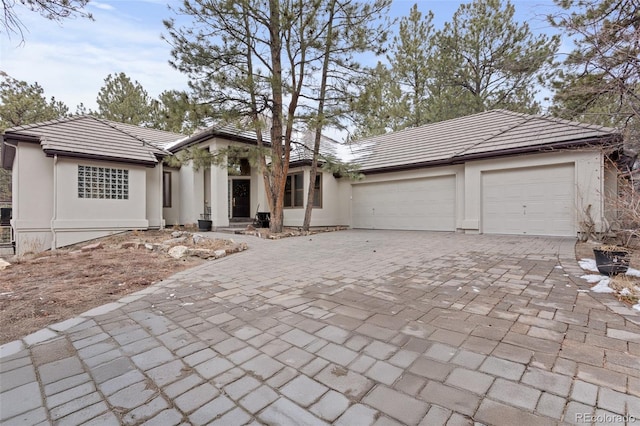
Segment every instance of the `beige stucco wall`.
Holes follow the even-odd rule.
[[[183,225],[180,221],[180,207],[181,203],[180,180],[180,169],[170,169],[165,167],[162,172],[171,172],[171,207],[166,207],[162,209],[163,219],[164,217],[165,226],[170,227],[176,225]]]
[[[346,218],[341,208],[344,199],[341,195],[340,182],[331,174],[318,169],[318,173],[322,173],[322,207],[314,207],[311,216],[311,226],[328,226],[343,225],[348,222],[343,222]],[[288,208],[284,208],[284,226],[299,227],[303,225],[305,210],[308,199],[308,187],[310,183],[310,166],[305,167],[291,168],[289,174],[302,171],[304,174],[304,202],[302,207]]]
[[[160,203],[147,211],[147,200],[157,198],[157,194],[147,194],[147,177],[155,178],[155,173],[144,167],[107,162],[81,160],[61,157],[57,158],[46,157],[38,144],[19,143],[13,166],[14,206],[12,224],[14,228],[17,254],[42,251],[52,248],[56,248],[132,229],[147,229],[149,225],[148,214],[153,215],[158,224],[160,220]],[[89,166],[129,169],[129,200],[96,199],[82,199],[78,197],[78,183],[77,176],[79,164]]]
[[[149,225],[146,206],[148,197],[147,186],[148,169],[142,166],[131,165],[118,163],[66,158],[57,159],[54,193],[57,198],[54,210],[54,217],[51,222],[53,237],[53,247],[60,247],[123,231],[135,229],[147,229]],[[115,168],[128,170],[129,192],[128,199],[104,199],[78,198],[78,165]],[[157,191],[156,187],[151,191]]]
[[[45,157],[39,144],[20,143],[17,148],[12,171],[13,181],[13,198],[12,225],[14,229],[17,255],[29,252],[38,252],[51,248],[52,234],[50,228],[53,210],[53,159]]]
[[[210,169],[210,182],[207,184],[210,189],[210,194],[207,194],[210,201],[212,226],[215,228],[222,227],[227,227],[229,224],[229,219],[228,200],[229,196],[228,175],[227,167],[212,165]],[[221,149],[223,149],[230,145],[228,141],[217,139],[213,139],[206,145],[210,151],[214,153]]]
[[[204,192],[203,169],[195,171],[190,164],[185,164],[180,168],[179,175],[179,204],[180,208],[179,221],[181,225],[196,224],[200,214],[203,213],[204,205]]]
[[[149,223],[149,228],[154,229],[159,229],[164,228],[165,222],[163,218],[162,197],[162,180],[163,166],[161,162],[154,168],[146,168],[146,217]]]

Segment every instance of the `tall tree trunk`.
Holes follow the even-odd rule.
[[[270,231],[277,233],[282,232],[283,224],[283,203],[286,180],[286,174],[288,170],[288,163],[284,160],[287,155],[283,155],[285,150],[283,138],[283,106],[282,67],[281,59],[282,51],[280,12],[280,0],[270,0],[270,13],[269,17],[270,27],[270,48],[272,72],[272,93],[273,99],[271,133],[272,154],[271,163],[272,171],[270,185],[270,195],[272,199],[271,208]]]
[[[324,56],[318,105],[318,113],[314,138],[314,144],[307,199],[303,224],[303,231],[308,232],[310,227],[312,213],[315,195],[315,182],[317,174],[319,154],[323,127],[324,127],[324,109],[329,66],[331,59],[331,50],[333,42],[333,25],[336,1],[331,2],[329,14],[327,33]]]

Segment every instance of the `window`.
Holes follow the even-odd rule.
[[[86,166],[78,165],[78,198],[113,199],[128,199],[129,187],[128,182],[128,170],[102,167]]]
[[[170,208],[172,205],[172,196],[171,183],[172,173],[169,171],[163,171],[163,208]]]
[[[304,202],[304,175],[302,171],[297,173],[289,174],[287,177],[285,186],[284,207],[302,207]]]
[[[231,176],[251,176],[251,167],[248,158],[243,158],[229,157],[228,162],[228,174]]]
[[[322,208],[322,173],[317,173],[316,175],[314,189],[314,198],[313,207]]]

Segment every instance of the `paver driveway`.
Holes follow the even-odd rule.
[[[374,231],[346,231],[273,241],[248,238],[250,250],[181,273],[153,288],[90,312],[2,347],[0,416],[3,424],[138,424],[260,424],[441,424],[528,424],[640,422],[640,416],[640,322],[638,316],[611,296],[589,293],[575,261],[572,239],[478,236],[443,233]]]

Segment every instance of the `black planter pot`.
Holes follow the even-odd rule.
[[[198,219],[198,229],[200,232],[204,232],[211,231],[212,227],[212,220],[208,220]]]
[[[630,261],[630,253],[625,250],[605,250],[594,248],[595,261],[599,272],[605,275],[611,276],[621,273],[626,273],[628,269]]]

